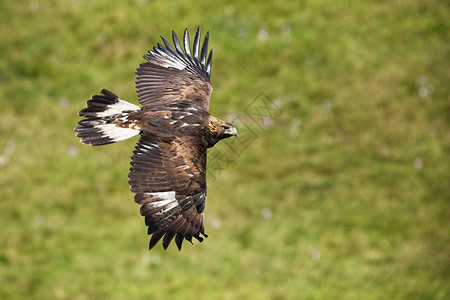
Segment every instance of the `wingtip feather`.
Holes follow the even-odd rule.
[[[180,70],[187,69],[196,75],[203,78],[209,82],[211,70],[212,52],[210,50],[208,56],[209,31],[207,31],[202,42],[201,40],[201,27],[198,25],[191,49],[189,32],[186,27],[181,42],[175,31],[172,31],[172,36],[173,44],[169,43],[162,35],[161,37],[162,43],[158,43],[149,53],[143,56],[146,61],[151,62],[166,68],[174,68]],[[139,69],[144,68],[141,65]]]
[[[195,61],[199,62],[199,55],[200,37],[201,32],[200,25],[197,29],[196,34],[194,40],[193,49]]]
[[[208,30],[204,38],[202,47],[201,52],[201,56],[200,56],[202,68],[206,69],[206,56],[208,48],[209,38],[209,32]]]
[[[176,234],[175,232],[170,231],[168,232],[164,235],[163,242],[163,248],[166,250],[170,244],[172,240]]]
[[[180,233],[178,233],[175,238],[175,241],[179,251],[181,250],[183,241],[184,240],[184,236]]]
[[[158,231],[154,233],[153,233],[152,237],[149,243],[149,250],[151,250],[159,241],[163,236],[165,232],[163,231]]]
[[[212,58],[213,56],[213,51],[211,48],[206,65],[206,71],[209,77],[210,77],[211,73]]]
[[[162,39],[166,49],[172,53],[173,55],[177,56],[176,52],[170,44],[165,38],[161,36]]]
[[[183,56],[184,58],[184,53],[181,46],[180,42],[176,33],[174,32],[176,31],[172,31],[172,38],[176,49],[178,53],[179,54]]]
[[[192,56],[190,49],[190,46],[189,33],[187,29],[187,27],[184,32],[184,39],[183,41],[184,45],[184,49],[187,56],[191,58]]]

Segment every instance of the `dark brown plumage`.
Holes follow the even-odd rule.
[[[209,106],[211,91],[210,76],[212,57],[212,49],[207,56],[208,48],[209,32],[205,37],[200,51],[200,28],[197,29],[191,53],[189,35],[186,28],[183,38],[184,50],[177,36],[173,31],[174,48],[163,38],[164,46],[159,44],[145,55],[146,62],[142,63],[137,70],[136,88],[141,108],[121,99],[103,88],[100,95],[94,95],[87,103],[87,108],[80,111],[79,115],[85,117],[75,129],[83,144],[102,145],[116,142],[140,134],[140,138],[133,153],[129,177],[132,192],[136,193],[135,200],[141,207],[140,212],[145,218],[145,223],[148,227],[148,234],[152,235],[149,248],[153,248],[161,238],[165,250],[174,238],[179,250],[184,239],[191,241],[193,236],[202,242],[201,234],[206,237],[204,226],[204,212],[206,197],[206,167],[207,149],[215,145],[219,140],[238,134],[235,127],[210,115]]]

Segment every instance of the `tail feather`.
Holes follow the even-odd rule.
[[[73,130],[77,132],[76,136],[81,138],[81,142],[95,146],[108,144],[127,139],[140,133],[140,131],[136,124],[131,123],[127,118],[129,114],[140,109],[139,107],[121,99],[110,91],[103,89],[100,91],[101,95],[94,95],[91,99],[87,101],[87,107],[80,111],[79,115],[86,118],[78,122],[78,126]]]

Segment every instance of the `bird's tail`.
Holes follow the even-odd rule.
[[[87,101],[87,107],[80,111],[79,115],[86,118],[78,122],[78,126],[73,130],[77,132],[76,136],[81,138],[81,143],[88,144],[93,146],[109,144],[130,138],[140,133],[140,129],[132,120],[128,120],[128,116],[132,113],[138,111],[140,107],[123,100],[108,90],[104,89],[100,91],[101,95],[94,95],[91,99]]]

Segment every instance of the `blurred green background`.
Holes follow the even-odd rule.
[[[20,1],[0,1],[0,299],[450,299],[450,277],[450,99],[450,9],[447,1],[285,1],[120,1]],[[191,32],[200,25],[211,33],[210,46],[214,49],[211,114],[230,122],[236,116],[258,136],[236,155],[223,143],[219,143],[216,150],[231,154],[232,162],[222,171],[210,168],[205,228],[210,237],[202,243],[186,244],[179,253],[174,244],[165,252],[160,245],[147,252],[149,237],[126,180],[130,158],[136,139],[98,148],[81,145],[72,131],[79,119],[77,114],[90,96],[105,87],[135,104],[134,70],[143,60],[142,55],[160,40],[160,35],[170,38],[172,29],[181,34],[186,26]],[[245,113],[247,108],[262,91],[281,109],[281,115],[265,120],[261,128]]]

